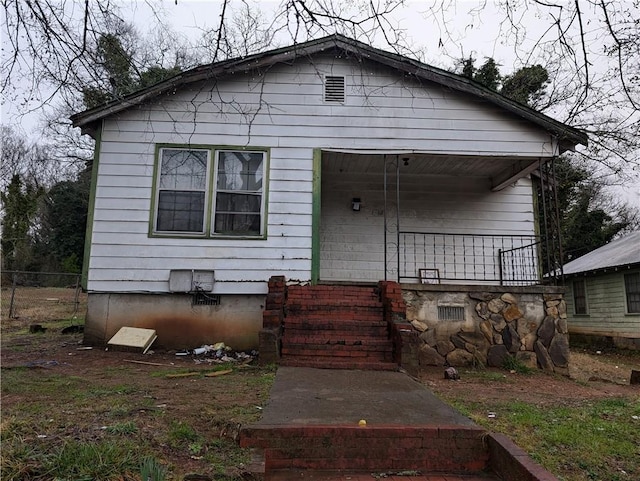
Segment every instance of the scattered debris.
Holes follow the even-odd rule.
[[[149,362],[145,361],[131,360],[125,359],[124,361],[126,362],[140,364],[155,366],[172,367],[178,367],[173,364],[173,363],[169,364],[161,363]]]
[[[444,378],[450,380],[459,380],[460,378],[459,373],[456,368],[453,367],[449,367],[444,370]]]
[[[226,370],[216,371],[207,373],[206,372],[205,377],[216,377],[228,374],[234,371],[232,369],[228,369]]]
[[[75,349],[81,351],[86,350],[91,350],[94,348],[90,346],[82,346],[84,347],[79,347]]]
[[[175,355],[183,357],[192,356],[193,360],[196,364],[207,363],[247,363],[251,361],[259,354],[254,350],[249,353],[240,351],[233,351],[232,347],[226,346],[222,341],[211,345],[205,345],[192,349],[186,349],[175,353]]]
[[[496,418],[496,413],[494,412],[488,412],[488,418]]]
[[[40,324],[31,324],[29,327],[29,332],[33,334],[36,333],[43,333],[48,329]]]
[[[58,361],[54,360],[47,361],[43,360],[35,360],[37,361],[32,361],[25,364],[24,367],[33,368],[48,368],[52,367],[57,366],[60,364]]]

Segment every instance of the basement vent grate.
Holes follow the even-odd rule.
[[[209,294],[202,292],[195,292],[192,296],[192,305],[220,305],[221,300],[220,295],[215,295]]]
[[[325,102],[340,103],[344,103],[345,99],[345,76],[325,76],[325,85],[324,98]]]
[[[438,319],[445,321],[461,321],[465,320],[465,311],[464,306],[438,306]]]

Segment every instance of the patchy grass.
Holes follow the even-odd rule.
[[[189,472],[225,480],[240,480],[250,459],[248,452],[237,445],[236,436],[239,426],[256,421],[275,376],[275,368],[197,365],[190,359],[181,359],[169,353],[159,353],[152,356],[100,350],[82,351],[75,350],[82,335],[62,335],[57,331],[28,335],[23,328],[2,329],[2,422],[0,428],[0,440],[2,444],[1,479],[14,481],[57,480],[141,481],[143,472],[152,473],[151,479],[181,480]],[[125,362],[132,358],[176,367],[159,367]],[[167,378],[166,374],[197,371],[198,377]],[[220,369],[234,369],[230,373],[215,378],[204,375]]]
[[[488,402],[477,402],[452,398],[449,402],[480,425],[492,431],[506,434],[543,466],[565,481],[581,481],[585,480],[618,481],[640,479],[640,399],[616,398],[582,402],[571,405],[542,406],[520,401]]]

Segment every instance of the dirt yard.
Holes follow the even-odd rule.
[[[63,324],[50,325],[46,333],[29,334],[28,326],[6,325],[3,320],[1,357],[2,375],[2,410],[3,476],[8,466],[20,474],[6,479],[46,479],[38,476],[39,468],[24,452],[27,447],[41,450],[42,459],[51,457],[71,440],[81,443],[111,442],[155,455],[171,473],[169,479],[183,479],[188,472],[209,476],[203,479],[239,479],[246,474],[247,455],[234,444],[240,426],[258,419],[275,374],[275,369],[240,363],[222,366],[169,352],[158,351],[148,354],[121,352],[99,348],[87,349],[82,346],[82,334],[60,334]],[[640,354],[601,353],[573,350],[569,377],[541,372],[518,374],[499,369],[473,371],[460,368],[460,381],[445,381],[442,368],[429,369],[420,379],[439,396],[451,402],[505,403],[519,400],[541,406],[561,404],[568,407],[600,399],[626,398],[637,404],[640,399],[640,387],[628,385],[631,369],[640,369]],[[221,376],[207,376],[217,369],[233,370]],[[138,479],[105,477],[99,479]]]
[[[460,369],[460,381],[445,381],[442,368],[429,369],[420,379],[438,394],[446,398],[471,396],[475,401],[494,401],[498,402],[521,401],[542,405],[549,404],[563,404],[567,405],[606,398],[640,396],[640,386],[629,386],[631,369],[640,370],[640,353],[635,353],[590,351],[573,349],[571,353],[569,376],[539,372],[524,375],[497,369],[482,372]]]

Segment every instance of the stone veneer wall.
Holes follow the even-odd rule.
[[[563,288],[543,286],[509,287],[495,286],[437,285],[402,285],[403,297],[407,306],[406,317],[415,330],[414,343],[418,366],[445,366],[484,365],[502,367],[509,356],[530,367],[554,371],[566,374],[569,360],[569,349],[566,308]],[[438,306],[464,309],[464,320],[440,320],[438,313]]]

